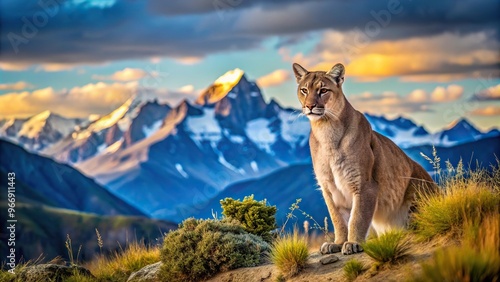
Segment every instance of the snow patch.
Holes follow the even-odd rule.
[[[269,120],[262,118],[258,118],[247,123],[247,127],[246,129],[247,135],[251,141],[257,145],[261,149],[271,154],[271,145],[275,143],[276,139],[276,134],[272,132],[269,128]]]
[[[123,138],[121,138],[121,139],[110,145],[108,147],[101,151],[103,155],[104,154],[111,154],[117,152],[121,147],[123,143]],[[106,146],[106,144],[102,144],[101,146]]]
[[[196,116],[188,117],[186,123],[186,131],[188,131],[192,139],[198,144],[207,140],[213,143],[216,143],[221,140],[222,136],[221,129],[215,117],[215,109],[203,108],[204,113],[200,116]]]
[[[159,120],[155,122],[150,126],[149,127],[145,125],[143,126],[142,130],[145,136],[145,138],[147,138],[152,135],[159,130],[163,122],[162,120]]]
[[[189,178],[189,176],[184,170],[182,165],[178,163],[176,163],[175,166],[176,169],[182,177],[187,178],[185,179]]]
[[[293,148],[300,141],[300,146],[304,146],[308,139],[309,134],[310,130],[310,124],[308,119],[299,116],[298,114],[286,111],[280,111],[278,115],[281,121],[281,131],[283,139],[289,143]]]
[[[252,169],[253,169],[254,172],[258,172],[259,170],[257,163],[254,161],[253,160],[250,164]]]
[[[244,138],[242,136],[234,135],[229,135],[229,138],[232,143],[243,144],[244,142]]]
[[[221,164],[235,172],[240,174],[244,175],[247,173],[241,168],[237,168],[226,161],[222,154],[219,154],[218,160]]]

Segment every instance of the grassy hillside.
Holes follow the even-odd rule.
[[[95,229],[99,231],[104,244],[103,251],[114,251],[130,242],[143,239],[148,243],[155,243],[157,239],[162,237],[162,233],[176,228],[175,224],[143,217],[121,216],[104,216],[48,207],[39,205],[17,203],[16,208],[16,217],[18,221],[16,225],[16,253],[18,257],[22,256],[26,259],[35,259],[41,255],[50,260],[58,255],[69,260],[65,243],[68,234],[71,239],[75,255],[80,245],[82,246],[79,260],[84,261],[92,259],[100,250]],[[7,253],[6,240],[0,240],[0,252],[3,260]],[[1,222],[7,222],[6,213],[2,212],[0,218]],[[1,211],[8,210],[5,204],[0,204]],[[7,238],[7,230],[1,230],[3,238]]]

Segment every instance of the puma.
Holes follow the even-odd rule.
[[[339,63],[327,72],[321,71],[309,71],[294,62],[293,69],[298,85],[297,95],[302,107],[302,114],[308,117],[311,125],[310,144],[314,172],[326,203],[335,231],[335,241],[323,243],[320,251],[324,254],[338,252],[347,255],[363,251],[360,244],[364,242],[370,227],[379,235],[391,229],[406,228],[417,191],[432,191],[436,187],[429,174],[417,163],[411,159],[395,144],[387,138],[372,130],[369,123],[363,114],[353,108],[344,95],[342,87],[344,81],[345,67]]]

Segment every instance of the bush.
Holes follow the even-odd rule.
[[[438,282],[457,281],[500,281],[500,236],[500,214],[487,216],[479,226],[473,222],[469,222],[465,224],[465,230],[466,234],[462,246],[455,246],[444,250],[440,250],[436,252],[430,262],[422,263],[422,273],[413,281],[434,281]]]
[[[240,222],[244,229],[248,232],[264,238],[267,242],[271,242],[272,238],[270,232],[276,228],[276,222],[275,215],[277,210],[276,206],[268,206],[266,200],[260,201],[255,201],[253,195],[245,197],[243,201],[227,198],[220,201],[223,211],[223,215],[228,218],[234,219]]]
[[[485,176],[483,172],[478,172],[472,174],[469,178],[461,177],[452,179],[445,182],[445,187],[440,193],[426,197],[420,200],[418,204],[418,213],[414,214],[413,227],[415,231],[422,239],[426,240],[438,235],[460,235],[464,228],[464,222],[481,222],[484,217],[497,212],[500,204],[500,194],[498,188],[492,187],[494,177]]]
[[[364,271],[365,267],[363,263],[356,259],[352,259],[348,261],[347,261],[343,268],[343,270],[344,278],[348,281],[352,281],[354,280]]]
[[[161,259],[163,263],[160,276],[164,281],[198,281],[206,279],[220,272],[242,267],[256,266],[262,262],[263,252],[269,251],[269,245],[259,237],[245,231],[241,225],[237,221],[229,219],[217,220],[198,220],[191,218],[181,223],[178,229],[167,234],[165,238],[163,247],[161,251]]]
[[[308,249],[306,239],[299,237],[297,232],[292,235],[289,234],[282,237],[276,239],[271,249],[270,256],[271,261],[278,267],[285,277],[291,277],[297,274],[305,267],[308,256]]]
[[[407,255],[409,250],[410,244],[404,232],[399,230],[393,230],[381,235],[377,238],[369,240],[366,243],[362,244],[365,253],[380,264],[389,263],[394,263],[401,258]]]

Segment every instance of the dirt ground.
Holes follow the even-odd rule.
[[[331,264],[322,265],[320,261],[324,256],[317,252],[312,252],[308,260],[306,268],[296,276],[285,281],[294,282],[316,282],[339,281],[345,281],[343,274],[343,267],[348,260],[355,258],[365,264],[367,270],[354,281],[405,281],[420,271],[420,263],[429,258],[435,250],[444,245],[437,242],[422,244],[414,244],[410,253],[412,253],[396,265],[386,266],[376,269],[372,259],[364,253],[361,253],[347,256],[339,253],[335,254],[340,260]],[[261,266],[246,268],[242,268],[220,274],[207,281],[214,282],[276,282],[281,273],[273,264],[266,264]]]

